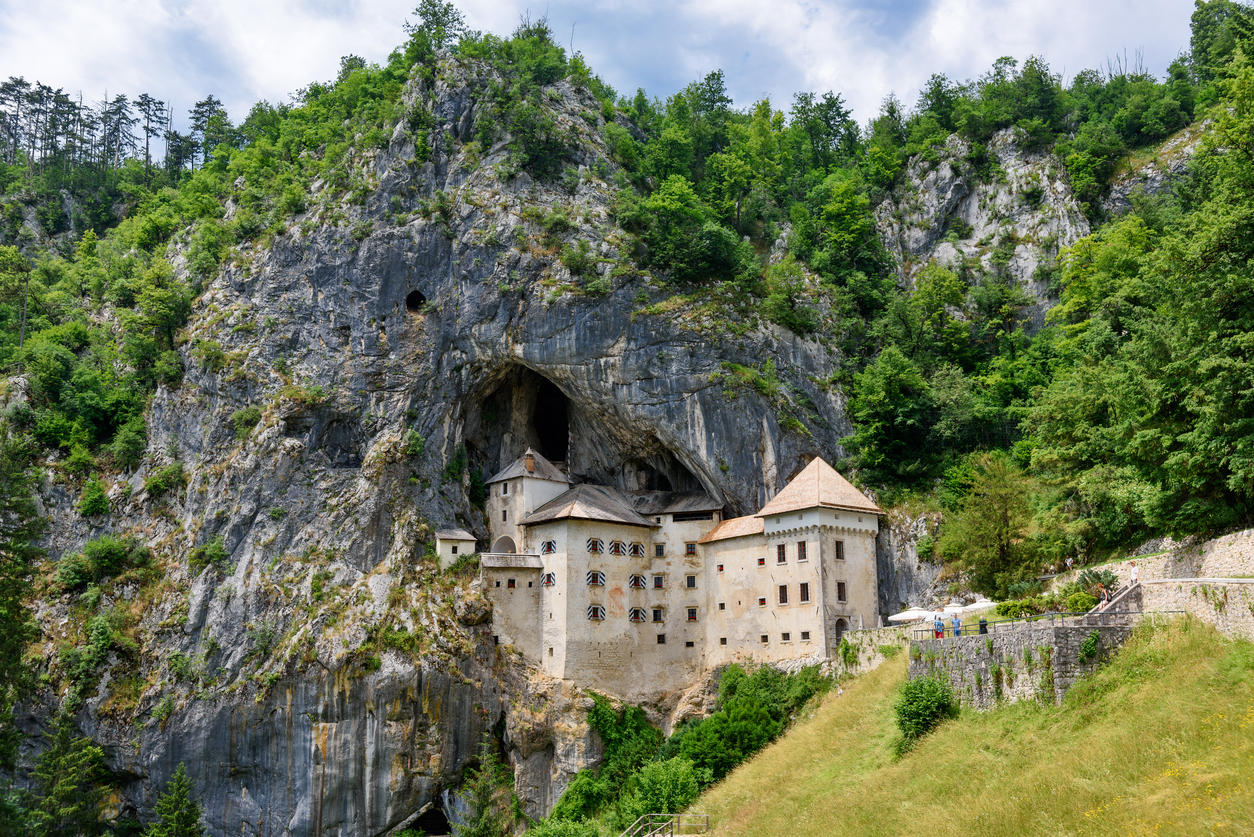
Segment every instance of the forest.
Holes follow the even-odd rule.
[[[761,319],[838,348],[843,361],[826,383],[846,396],[854,429],[838,467],[889,507],[936,510],[945,522],[919,549],[963,572],[970,588],[1002,597],[1030,595],[1041,567],[1075,555],[1083,564],[1154,537],[1216,532],[1249,523],[1254,495],[1254,114],[1254,10],[1230,0],[1197,1],[1189,47],[1161,78],[1122,61],[1063,80],[1042,57],[1002,58],[974,81],[934,75],[910,102],[888,94],[877,116],[859,125],[837,91],[799,92],[792,101],[735,107],[717,70],[665,99],[615,91],[557,43],[545,19],[525,19],[508,38],[469,30],[453,4],[423,0],[401,44],[383,66],[346,55],[336,79],[308,84],[285,103],[259,102],[236,123],[211,94],[189,112],[189,132],[173,132],[170,108],[145,92],[89,104],[42,83],[15,77],[0,85],[0,366],[29,382],[30,399],[6,409],[0,443],[0,614],[7,646],[0,664],[0,695],[9,707],[32,685],[20,653],[32,627],[23,598],[44,529],[31,499],[37,464],[51,462],[86,517],[109,512],[102,477],[136,468],[146,447],[145,409],[158,386],[178,387],[184,371],[182,332],[198,295],[237,244],[264,246],[319,200],[365,201],[352,161],[383,146],[399,122],[422,151],[444,140],[431,132],[431,115],[401,101],[410,79],[433,78],[447,56],[489,64],[501,80],[486,90],[473,140],[485,148],[509,134],[511,171],[558,183],[572,176],[569,143],[546,109],[545,88],[564,80],[599,100],[612,161],[596,174],[615,186],[614,220],[631,239],[635,261],[678,293],[702,295],[738,319]],[[1052,155],[1095,230],[1044,267],[1054,298],[1043,328],[1027,329],[1028,296],[999,265],[924,266],[903,286],[877,233],[874,211],[896,193],[910,164],[934,159],[955,136],[970,150],[961,164],[981,179],[1000,176],[987,146],[1006,130],[1023,150]],[[91,788],[102,768],[98,750],[66,728],[37,770],[34,795],[11,802],[29,834],[60,834],[87,827],[72,777]],[[648,742],[694,788],[727,769],[728,742],[752,726],[777,732],[794,706],[779,695],[751,706],[725,697],[726,718],[675,742]],[[1101,199],[1131,157],[1198,123],[1206,126],[1198,152],[1170,191],[1134,196],[1130,213],[1106,218]],[[653,761],[636,753],[614,785],[589,774],[561,817],[628,815],[636,787],[627,779]],[[83,579],[112,565],[144,571],[144,556],[116,544],[84,558]],[[187,353],[195,364],[218,369],[225,352],[208,339]],[[181,467],[152,474],[150,491],[159,493],[185,479]],[[784,234],[789,257],[768,267],[763,254]],[[594,299],[608,290],[604,279],[585,274],[581,292]],[[240,178],[246,184],[228,221],[223,204]],[[101,622],[97,654],[121,641]],[[0,754],[11,765],[17,753],[10,724]],[[562,250],[562,262],[577,267],[582,256],[577,244]],[[172,786],[174,819],[191,804]],[[174,270],[175,251],[187,257],[187,272]]]

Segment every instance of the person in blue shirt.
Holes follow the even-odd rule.
[[[935,638],[944,638],[944,624],[942,614],[937,612],[934,618],[933,625]]]
[[[952,617],[951,622],[953,636],[957,637],[961,635],[961,616],[956,612]]]

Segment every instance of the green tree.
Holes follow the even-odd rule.
[[[508,792],[504,766],[500,762],[496,754],[491,737],[485,733],[479,752],[479,766],[466,783],[464,796],[468,804],[465,823],[454,825],[455,837],[503,837],[512,832],[511,818],[504,813],[506,807],[500,797]]]
[[[635,775],[636,789],[623,800],[621,807],[622,818],[625,824],[631,824],[644,814],[673,814],[684,810],[697,798],[700,789],[694,766],[687,758],[678,757],[663,761],[655,761],[645,764]]]
[[[181,762],[176,771],[169,781],[165,793],[160,795],[154,808],[159,820],[149,827],[147,834],[151,837],[204,837],[205,831],[201,823],[202,811],[200,804],[191,797],[191,782],[186,772],[185,765]]]
[[[1031,490],[1031,481],[1008,456],[999,451],[976,456],[974,475],[969,489],[959,502],[957,511],[946,523],[941,540],[942,554],[969,573],[973,589],[993,595],[1005,596],[1009,585],[1034,570],[1032,545],[1027,536],[1032,517],[1028,500]]]
[[[29,813],[32,829],[38,837],[81,837],[103,833],[104,827],[99,816],[108,790],[103,751],[89,739],[78,735],[68,717],[61,717],[51,735],[48,748],[38,758],[31,776],[33,785]]]
[[[932,397],[930,388],[917,366],[894,345],[889,345],[871,365],[855,376],[851,412],[856,430],[851,444],[860,467],[872,478],[909,484],[929,473],[932,457],[926,445],[931,425]]]

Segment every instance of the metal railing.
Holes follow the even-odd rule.
[[[646,814],[638,818],[620,837],[677,837],[677,835],[696,835],[709,833],[709,816],[704,814]]]
[[[954,633],[950,622],[946,621],[943,629],[938,637],[931,622],[927,622],[913,630],[911,639],[915,641],[978,635],[986,635],[1033,625],[1047,625],[1051,627],[1080,626],[1098,627],[1128,624],[1135,617],[1142,617],[1143,611],[1125,611],[1056,612],[990,621],[983,624],[963,624],[958,635]]]

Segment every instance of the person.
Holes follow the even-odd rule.
[[[1139,569],[1136,562],[1132,560],[1130,568],[1130,584],[1135,585],[1139,583]]]
[[[979,621],[979,626],[978,630],[979,634],[984,635],[988,633],[988,623],[985,617],[982,615]]]
[[[959,637],[961,634],[961,618],[958,613],[954,613],[951,620],[953,637]]]
[[[1071,571],[1073,567],[1074,559],[1069,555],[1066,559],[1066,565],[1067,571]]]
[[[1100,600],[1099,610],[1104,610],[1109,603],[1109,594],[1104,585],[1099,583],[1097,586]]]
[[[941,611],[935,613],[933,624],[934,634],[935,638],[943,638],[944,634],[944,624]]]

